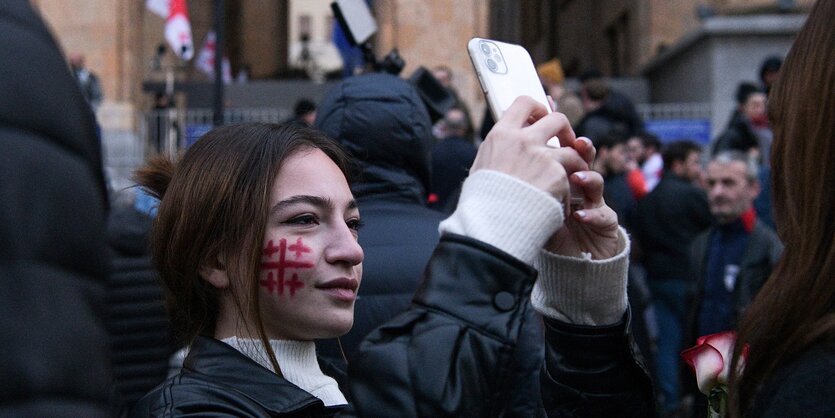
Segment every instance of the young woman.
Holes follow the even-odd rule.
[[[652,396],[645,370],[632,356],[627,329],[625,289],[628,242],[613,213],[602,201],[602,178],[587,167],[595,152],[587,139],[576,140],[563,115],[547,113],[531,99],[521,99],[508,110],[482,148],[464,186],[458,211],[441,224],[442,237],[410,309],[370,335],[350,363],[340,387],[317,363],[313,339],[337,337],[350,329],[362,272],[363,251],[355,241],[362,221],[347,182],[348,162],[339,147],[316,131],[268,124],[233,125],[215,129],[196,142],[177,163],[158,158],[137,174],[141,184],[161,198],[153,239],[153,253],[165,285],[172,325],[191,349],[181,371],[145,396],[133,410],[133,416],[328,416],[336,414],[367,416],[497,416],[508,407],[508,378],[524,317],[522,298],[533,297],[533,305],[546,316],[546,368],[541,404],[550,413],[568,412],[651,415]],[[565,218],[561,202],[567,201],[570,180],[585,192],[585,208]],[[557,134],[563,140],[564,148],[547,148],[546,141]]]
[[[774,131],[771,159],[775,219],[778,233],[785,246],[782,260],[755,299],[740,324],[736,356],[746,343],[749,347],[744,370],[732,380],[732,402],[734,415],[752,417],[835,416],[835,275],[835,194],[835,79],[835,0],[820,0],[815,4],[780,70],[780,75],[769,96],[769,112]]]

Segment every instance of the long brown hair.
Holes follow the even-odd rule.
[[[731,382],[732,411],[738,416],[747,414],[763,382],[771,376],[777,367],[786,363],[818,342],[835,338],[835,223],[832,219],[835,208],[835,69],[835,0],[819,0],[812,9],[804,26],[796,38],[769,98],[769,114],[774,130],[774,140],[771,155],[774,212],[779,234],[785,245],[784,256],[741,320],[735,360],[746,343],[750,349],[743,373],[734,373]]]
[[[199,275],[202,267],[223,268],[232,283],[229,287],[247,331],[261,339],[277,373],[279,368],[266,336],[260,312],[257,282],[272,185],[284,160],[296,152],[306,149],[319,149],[331,158],[348,178],[350,162],[338,144],[315,130],[265,123],[247,123],[220,127],[207,133],[188,149],[179,161],[163,156],[153,158],[135,174],[136,182],[161,199],[152,234],[152,255],[165,287],[167,308],[174,332],[182,342],[189,344],[199,335],[212,335],[218,318],[219,302],[217,290]],[[246,294],[235,292],[238,288]]]

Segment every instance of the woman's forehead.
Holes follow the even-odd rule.
[[[319,196],[328,199],[342,207],[341,203],[345,203],[353,200],[347,180],[338,166],[325,153],[318,149],[304,149],[291,154],[282,164],[271,189],[271,205],[290,197],[302,195]]]

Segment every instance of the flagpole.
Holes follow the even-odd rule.
[[[224,53],[224,13],[225,9],[223,0],[214,0],[214,5],[215,47],[214,72],[215,79],[214,82],[214,94],[213,123],[215,127],[222,125],[224,119],[223,115],[224,105],[224,92],[223,69],[222,69]]]

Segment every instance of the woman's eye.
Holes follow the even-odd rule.
[[[295,225],[315,225],[319,223],[316,217],[308,214],[309,215],[302,215],[292,218],[284,223]]]
[[[346,222],[347,225],[351,230],[358,231],[365,225],[360,219],[351,219]]]

